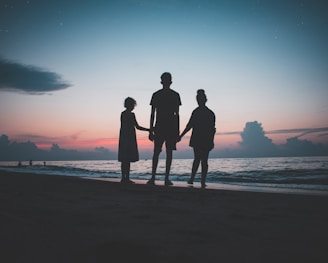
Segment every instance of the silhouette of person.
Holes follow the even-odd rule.
[[[172,81],[172,77],[170,73],[166,72],[161,75],[161,83],[163,88],[153,93],[150,104],[151,105],[150,128],[151,130],[149,135],[149,139],[154,142],[154,149],[152,161],[152,174],[151,178],[148,182],[148,184],[154,185],[159,156],[162,150],[162,147],[165,141],[166,154],[165,186],[172,185],[174,184],[169,180],[169,176],[171,167],[173,150],[176,150],[176,146],[179,136],[179,107],[181,104],[180,94],[170,88]]]
[[[129,97],[125,99],[124,106],[127,109],[122,112],[120,117],[121,123],[119,139],[118,161],[121,162],[121,167],[122,177],[121,182],[134,183],[134,182],[130,180],[130,163],[135,162],[139,160],[138,145],[137,147],[136,133],[135,128],[140,130],[147,131],[151,130],[140,126],[139,125],[133,112],[132,112],[136,105],[136,101],[133,98]]]
[[[215,124],[216,118],[214,112],[205,105],[207,101],[204,89],[198,89],[196,99],[199,106],[192,112],[190,119],[184,130],[181,134],[179,140],[192,128],[192,134],[190,140],[189,146],[193,147],[194,153],[194,159],[192,167],[191,177],[188,181],[188,184],[193,184],[194,179],[200,163],[201,162],[202,171],[201,174],[201,185],[203,188],[206,187],[206,178],[208,170],[208,159],[209,153],[214,147],[214,136],[216,131]]]

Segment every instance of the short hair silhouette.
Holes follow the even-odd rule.
[[[161,81],[164,82],[171,82],[172,81],[172,77],[171,73],[167,72],[164,72],[161,76]]]
[[[127,108],[131,108],[135,106],[136,106],[136,100],[130,97],[129,97],[125,99],[124,103],[124,107]]]

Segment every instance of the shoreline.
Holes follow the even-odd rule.
[[[284,194],[289,194],[323,196],[328,196],[328,190],[314,189],[310,189],[299,187],[293,187],[295,188],[288,187],[270,186],[262,185],[260,186],[254,183],[254,185],[248,184],[239,184],[210,182],[206,182],[207,186],[206,189],[219,190],[237,191],[256,192],[271,193]],[[57,174],[53,172],[50,173],[45,171],[41,172],[33,171],[20,171],[21,167],[5,166],[0,167],[0,171],[6,172],[25,173],[31,173],[47,175],[59,176],[76,177],[84,179],[96,180],[108,182],[120,182],[120,178],[108,177],[97,177],[83,176],[71,175]],[[173,187],[194,188],[200,188],[200,182],[195,181],[193,185],[188,185],[186,181],[177,181],[173,180],[172,182],[174,183]],[[145,185],[148,180],[142,179],[134,179],[132,173],[131,178],[136,184]],[[164,186],[164,181],[157,179],[155,184],[158,186]]]
[[[171,262],[175,263],[218,262],[326,262],[328,255],[328,212],[326,208],[328,201],[328,196],[311,196],[208,189],[204,191],[197,188],[151,186],[139,184],[125,184],[95,180],[88,180],[74,177],[0,171],[0,262],[63,262],[154,262],[158,263]]]
[[[328,196],[328,191],[318,190],[313,190],[293,188],[265,187],[261,186],[253,186],[233,184],[211,183],[206,183],[206,188],[201,190],[220,190],[233,191],[250,192],[280,194],[288,194],[305,195],[324,196]],[[192,185],[188,185],[187,182],[181,181],[173,181],[173,186],[168,187],[175,187],[192,189],[193,188],[197,189],[201,189],[201,185],[200,182],[196,182]],[[82,179],[95,180],[109,182],[119,183],[121,179],[117,178],[109,178],[87,177],[81,177]],[[140,185],[147,185],[147,180],[135,179],[131,179],[135,184]],[[156,180],[156,186],[164,187],[164,181]]]

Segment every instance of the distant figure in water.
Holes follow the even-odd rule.
[[[145,131],[151,131],[149,129],[142,127],[138,124],[134,113],[132,112],[136,105],[136,101],[133,98],[129,97],[125,99],[124,106],[127,109],[121,113],[121,123],[119,141],[118,157],[118,161],[121,162],[121,167],[122,177],[121,182],[134,183],[134,182],[130,180],[129,175],[130,177],[130,163],[135,162],[139,160],[139,156],[136,137],[136,133],[135,128]]]
[[[19,161],[17,166],[20,167],[22,166],[22,162],[20,161]]]
[[[151,131],[149,135],[149,139],[154,142],[154,149],[152,163],[152,174],[151,178],[146,184],[154,185],[159,156],[162,150],[162,147],[165,141],[166,151],[165,187],[174,184],[169,180],[169,176],[171,167],[173,150],[176,150],[176,144],[179,138],[179,107],[181,104],[180,94],[170,88],[172,81],[172,75],[168,72],[166,72],[161,75],[161,83],[163,88],[153,93],[150,104],[151,106],[150,127]]]
[[[189,121],[185,129],[181,134],[179,140],[192,128],[192,134],[190,140],[189,146],[193,147],[194,153],[194,159],[192,167],[191,177],[188,181],[188,184],[193,184],[195,176],[201,162],[201,185],[204,189],[206,186],[206,178],[208,170],[208,159],[209,153],[214,147],[214,136],[216,131],[215,124],[216,118],[214,113],[206,106],[207,98],[203,89],[199,89],[197,93],[196,99],[199,106],[193,111]]]
[[[32,164],[32,160],[30,160],[29,163],[30,166],[34,165]]]

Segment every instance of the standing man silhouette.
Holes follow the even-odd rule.
[[[179,107],[181,104],[180,94],[170,88],[172,81],[172,77],[170,73],[166,72],[161,75],[161,83],[163,88],[153,93],[150,104],[151,105],[150,128],[149,139],[154,142],[154,149],[152,163],[152,176],[147,184],[154,185],[159,156],[162,150],[163,143],[165,142],[166,150],[166,159],[165,186],[174,185],[169,179],[170,169],[171,167],[173,150],[176,150],[176,144],[179,138]]]

